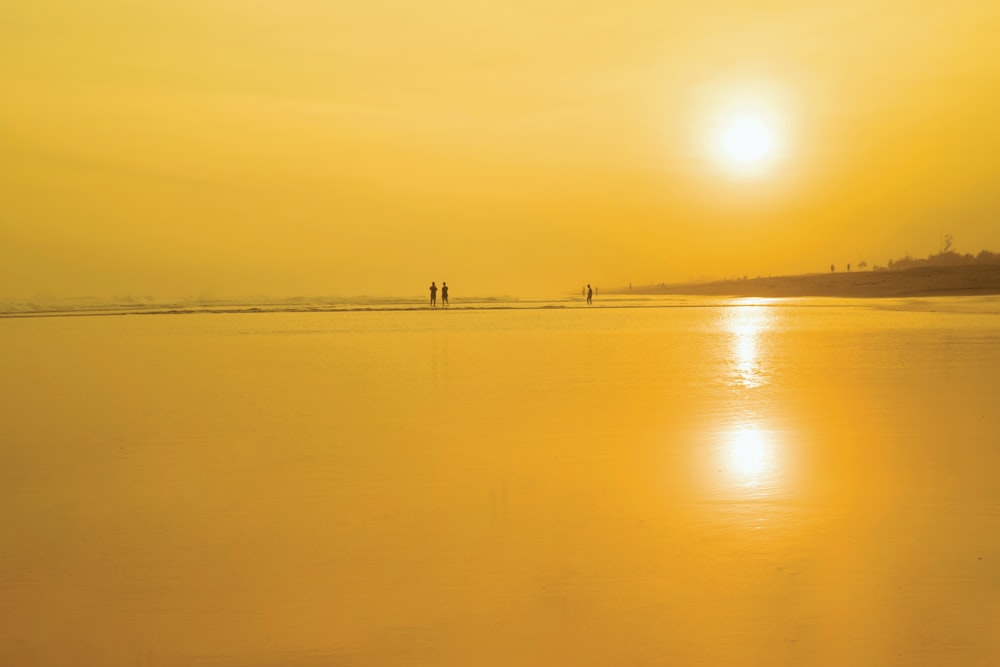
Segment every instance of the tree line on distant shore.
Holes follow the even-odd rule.
[[[1000,253],[995,253],[984,249],[975,255],[969,253],[961,254],[954,249],[952,235],[946,235],[940,251],[925,258],[914,258],[910,256],[895,260],[889,260],[885,267],[876,265],[871,268],[875,271],[886,270],[902,270],[919,267],[930,266],[958,266],[977,265],[1000,264]]]

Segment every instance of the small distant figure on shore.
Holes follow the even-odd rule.
[[[631,291],[632,289],[632,285],[630,281],[629,286],[629,290]]]
[[[594,289],[594,294],[599,294],[599,289],[600,288],[596,287]]]
[[[588,305],[591,305],[592,303],[593,290],[592,290],[590,285],[588,283],[587,287],[587,291],[586,296]]]
[[[830,268],[831,273],[834,273],[835,271],[835,265],[831,263]]]
[[[431,285],[429,289],[430,293],[430,304],[433,308],[436,304],[437,293],[438,289],[435,283],[432,281]]]
[[[443,281],[441,289],[442,303],[443,306],[448,306],[449,304],[448,288],[447,283]]]
[[[581,290],[581,296],[586,296],[586,287],[582,287]]]
[[[846,266],[847,271],[850,272],[851,270],[851,265],[849,262]]]

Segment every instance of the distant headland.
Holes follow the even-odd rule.
[[[906,258],[889,262],[887,268],[875,267],[871,270],[836,270],[835,266],[827,273],[733,279],[708,282],[647,285],[616,291],[620,293],[643,294],[667,294],[772,297],[800,297],[821,296],[862,298],[869,297],[948,296],[989,295],[1000,294],[1000,254],[984,251],[976,255],[960,255],[949,249],[923,259]]]

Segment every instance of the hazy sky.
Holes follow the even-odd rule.
[[[423,294],[430,280],[450,282],[453,296],[560,294],[587,282],[607,287],[695,278],[822,271],[832,262],[881,264],[907,253],[925,256],[950,232],[959,251],[1000,250],[1000,5],[992,1],[678,2],[623,0],[599,3],[559,1],[113,0],[4,0],[0,13],[0,297]],[[761,158],[742,163],[723,147],[733,122],[758,126]]]

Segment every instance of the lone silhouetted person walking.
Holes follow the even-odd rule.
[[[448,288],[447,283],[443,281],[441,289],[442,303],[443,306],[448,306],[449,304]]]
[[[587,301],[588,305],[591,305],[592,303],[593,290],[592,290],[590,285],[588,283],[587,288]]]
[[[432,283],[429,289],[430,293],[430,303],[431,307],[436,306],[437,288],[436,284],[432,280]]]

